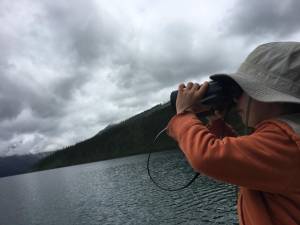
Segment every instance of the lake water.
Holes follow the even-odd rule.
[[[90,225],[107,224],[111,225],[120,224],[198,224],[237,224],[236,205],[236,194],[235,187],[215,181],[204,176],[198,177],[194,183],[184,190],[173,192],[167,192],[159,189],[149,179],[146,168],[147,155],[135,156],[92,163],[9,177],[0,179],[0,225]],[[150,169],[152,168],[154,178],[161,184],[169,188],[179,187],[193,177],[193,173],[178,150],[159,153],[155,153],[151,159]]]

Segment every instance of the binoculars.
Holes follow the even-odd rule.
[[[210,107],[210,111],[219,110],[223,110],[228,107],[232,106],[234,103],[234,99],[236,99],[241,95],[243,91],[240,87],[235,81],[227,79],[223,79],[221,80],[214,80],[209,82],[208,85],[208,89],[207,91],[201,100],[199,100],[199,105],[203,105],[208,106]],[[170,96],[170,101],[172,106],[176,111],[176,101],[178,93],[178,91],[173,91]]]

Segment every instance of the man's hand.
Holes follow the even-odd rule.
[[[201,86],[197,83],[194,83],[190,82],[185,86],[184,84],[180,84],[178,88],[178,93],[176,103],[176,108],[177,114],[180,114],[186,111],[194,112],[196,113],[204,111],[207,111],[209,108],[200,104],[199,103],[205,94],[208,88],[208,82],[204,82]]]

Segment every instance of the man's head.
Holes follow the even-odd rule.
[[[300,42],[273,42],[258,46],[255,50],[251,52],[244,62],[242,63],[237,72],[230,74],[219,74],[210,76],[210,78],[214,80],[231,79],[238,83],[245,92],[254,99],[264,102],[283,102],[300,103]]]
[[[252,98],[244,92],[243,93],[236,101],[237,105],[237,110],[242,119],[243,123],[248,126],[250,127],[254,127],[260,122],[267,119],[274,118],[275,118],[281,115],[295,113],[300,113],[300,104],[291,103],[271,102],[262,102]]]
[[[214,75],[209,78],[214,80],[231,79],[237,83],[238,83],[245,93],[241,98],[251,97],[253,106],[256,109],[250,109],[249,119],[250,121],[250,116],[254,117],[255,115],[250,115],[255,112],[258,114],[262,114],[256,118],[262,118],[273,115],[276,112],[281,112],[281,114],[285,112],[283,105],[293,103],[300,104],[300,42],[273,42],[265,44],[259,46],[250,53],[246,59],[241,65],[236,73],[230,74]],[[255,121],[259,119],[254,119],[251,123]]]

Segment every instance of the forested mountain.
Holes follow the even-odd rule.
[[[170,119],[175,113],[169,103],[157,105],[148,110],[134,116],[126,120],[116,124],[112,124],[108,126],[93,137],[84,141],[57,151],[42,160],[36,165],[35,170],[40,170],[68,166],[78,164],[85,163],[137,154],[166,150],[176,147],[176,143],[170,138],[166,134],[162,134],[159,139],[158,143],[154,144],[153,143],[155,137],[160,131],[166,127]],[[243,129],[239,118],[235,113],[230,113],[228,119],[240,133]]]
[[[0,177],[10,176],[24,173],[31,172],[33,166],[39,161],[43,158],[49,155],[51,153],[40,153],[36,154],[19,155],[9,156],[4,156],[0,157]]]

